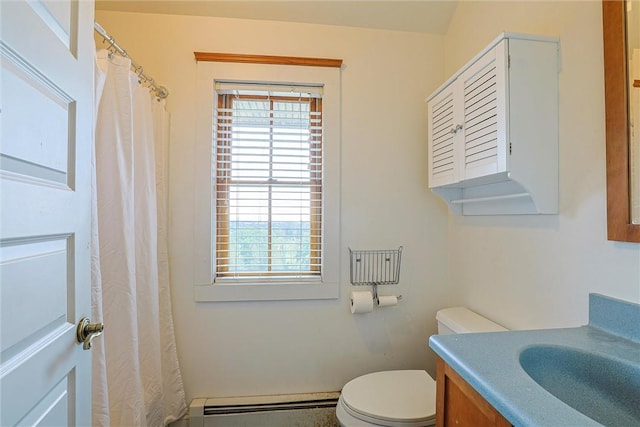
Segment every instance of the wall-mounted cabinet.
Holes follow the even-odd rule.
[[[558,212],[558,40],[554,38],[504,33],[493,42],[428,98],[428,143],[429,187],[448,203],[452,213],[466,215],[526,214],[553,214]]]

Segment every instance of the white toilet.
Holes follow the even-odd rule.
[[[409,427],[435,426],[436,390],[436,382],[424,370],[397,370],[371,373],[353,379],[343,387],[336,409],[336,414],[341,426],[345,427],[362,426]],[[504,331],[508,330],[464,307],[445,308],[437,312],[438,334],[446,334]]]

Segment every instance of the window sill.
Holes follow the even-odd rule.
[[[199,302],[259,301],[311,300],[324,299],[337,299],[339,295],[339,288],[337,283],[329,283],[317,281],[293,281],[289,282],[264,282],[260,283],[250,282],[217,283],[209,285],[194,285],[194,301]]]

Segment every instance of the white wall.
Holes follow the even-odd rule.
[[[171,206],[170,234],[173,305],[178,349],[188,399],[200,396],[227,396],[339,390],[350,378],[378,369],[423,368],[433,373],[434,359],[427,347],[428,336],[436,331],[435,311],[447,304],[447,209],[426,187],[426,96],[444,80],[443,36],[313,25],[97,11],[96,18],[150,75],[169,89],[168,108],[172,113],[170,164]],[[342,58],[342,241],[341,296],[339,300],[229,303],[193,303],[193,240],[193,215],[196,65],[192,52],[202,51]],[[401,282],[396,291],[405,295],[400,305],[361,316],[352,316],[349,311],[348,248],[393,248],[404,245]]]
[[[570,2],[475,2],[461,1],[458,6],[445,38],[445,72],[449,76],[502,31],[544,34],[561,37],[560,108],[560,215],[545,217],[511,217],[455,218],[450,223],[451,267],[451,282],[454,300],[493,318],[507,327],[516,329],[583,325],[588,321],[587,303],[588,293],[595,292],[640,303],[640,246],[636,244],[615,243],[606,240],[605,136],[601,3],[597,1]]]

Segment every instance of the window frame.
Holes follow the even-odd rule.
[[[340,125],[340,91],[341,81],[339,68],[314,67],[262,64],[243,64],[216,62],[197,62],[196,136],[197,140],[194,156],[194,171],[196,185],[194,189],[194,300],[199,302],[329,299],[339,299],[340,253],[340,182],[341,178],[340,163],[341,148]],[[214,254],[216,233],[215,228],[214,184],[215,176],[213,169],[215,162],[212,146],[214,109],[217,105],[214,84],[215,80],[257,82],[271,82],[281,84],[323,84],[323,187],[322,244],[321,253],[323,266],[320,277],[279,278],[265,281],[252,279],[215,280]]]
[[[216,166],[214,184],[216,225],[215,255],[227,254],[226,257],[215,257],[214,282],[245,279],[253,280],[257,277],[263,276],[260,280],[273,281],[275,277],[300,276],[314,277],[321,275],[322,257],[321,251],[322,213],[322,169],[323,155],[319,155],[319,163],[313,159],[312,151],[322,151],[322,132],[309,131],[309,154],[311,168],[308,179],[304,183],[310,190],[309,223],[309,254],[310,266],[309,271],[282,272],[272,272],[272,251],[271,204],[269,203],[268,223],[267,256],[268,271],[254,272],[229,272],[229,264],[221,260],[228,259],[230,228],[229,187],[246,184],[243,180],[235,180],[229,175],[234,171],[223,165],[232,163],[230,142],[223,144],[220,134],[229,132],[217,123],[214,140],[217,139],[214,149],[214,155]],[[217,93],[217,110],[233,111],[235,99],[269,101],[269,111],[274,111],[274,102],[308,102],[310,117],[322,111],[322,98],[318,97],[301,98],[293,96],[254,94],[245,94]],[[269,201],[272,196],[273,186],[270,181],[271,177],[264,180],[256,180],[251,184],[257,187],[268,187]],[[270,148],[273,149],[273,135],[269,135]],[[320,114],[317,126],[322,126],[322,119]],[[269,161],[270,172],[274,165]]]

